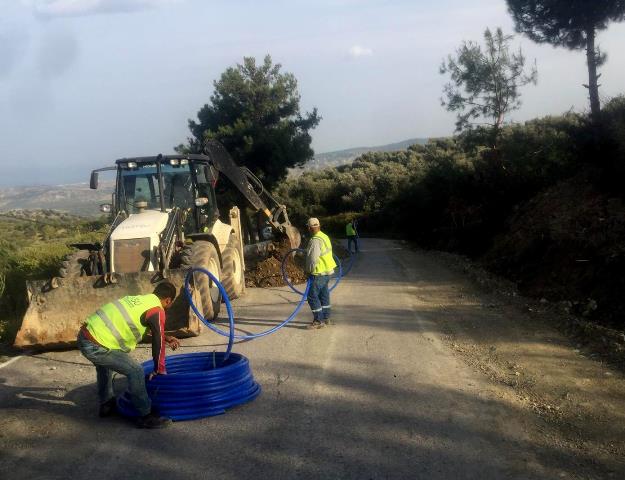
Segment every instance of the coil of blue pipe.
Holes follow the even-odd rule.
[[[226,352],[201,352],[195,353],[174,355],[166,357],[166,366],[168,374],[156,376],[145,385],[152,402],[153,408],[161,415],[176,421],[196,419],[225,413],[226,409],[252,401],[261,393],[261,386],[254,380],[248,359],[243,355],[232,353],[225,359]],[[118,400],[118,407],[123,414],[130,417],[138,415],[132,405],[127,391]],[[152,360],[142,364],[146,376],[154,370]]]

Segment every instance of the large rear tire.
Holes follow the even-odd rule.
[[[90,256],[90,252],[86,250],[78,250],[66,256],[59,270],[59,276],[62,278],[72,278],[93,275],[89,257]]]
[[[199,240],[185,247],[182,252],[181,257],[182,269],[187,270],[187,269],[200,267],[205,269],[212,273],[221,282],[221,270],[219,257],[217,251],[211,242]],[[193,277],[194,286],[198,292],[201,301],[201,305],[197,305],[198,309],[203,313],[205,319],[209,321],[214,321],[219,314],[221,301],[221,295],[216,284],[206,275],[200,272],[196,272]]]
[[[223,270],[222,271],[222,284],[230,299],[236,299],[242,295],[244,288],[244,277],[243,264],[238,246],[238,237],[233,233],[230,237],[229,242],[222,255]]]

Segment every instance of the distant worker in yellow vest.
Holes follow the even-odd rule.
[[[149,379],[156,375],[166,374],[165,363],[165,345],[174,350],[180,345],[176,338],[165,335],[165,309],[170,307],[177,294],[175,286],[166,281],[157,285],[151,295],[128,296],[104,305],[88,317],[79,332],[77,339],[80,352],[96,366],[98,394],[100,402],[99,417],[107,417],[116,411],[116,400],[113,390],[113,371],[127,376],[129,394],[133,405],[140,415],[137,420],[137,426],[144,428],[162,428],[172,421],[152,412],[151,401],[146,390],[144,370],[138,362],[131,358],[129,354],[141,340],[149,328],[152,336],[152,353],[154,365],[153,372],[149,374]]]
[[[330,278],[337,266],[334,260],[332,250],[332,245],[329,237],[320,230],[320,221],[316,218],[310,218],[307,223],[308,229],[311,235],[307,248],[306,267],[306,272],[312,276],[312,283],[308,295],[308,302],[313,314],[313,321],[309,328],[321,328],[330,322],[331,307],[330,298],[330,294],[328,286]]]
[[[353,253],[360,253],[359,252],[357,224],[356,219],[352,219],[351,221],[346,224],[346,235],[348,242],[348,249],[349,253],[352,253],[351,246],[353,242],[355,248]]]

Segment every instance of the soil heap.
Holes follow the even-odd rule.
[[[258,263],[252,268],[246,271],[245,279],[246,287],[258,287],[262,288],[284,286],[285,284],[282,276],[281,265],[283,259],[291,247],[288,239],[284,239],[279,242],[274,243],[276,248],[269,253],[268,257]],[[285,270],[290,282],[295,285],[302,284],[306,282],[307,275],[304,271],[302,258],[298,256],[295,257],[291,255],[285,263]]]

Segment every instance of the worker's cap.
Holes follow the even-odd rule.
[[[320,223],[318,219],[313,217],[311,218],[309,218],[307,224],[308,227],[316,227],[320,226]]]

